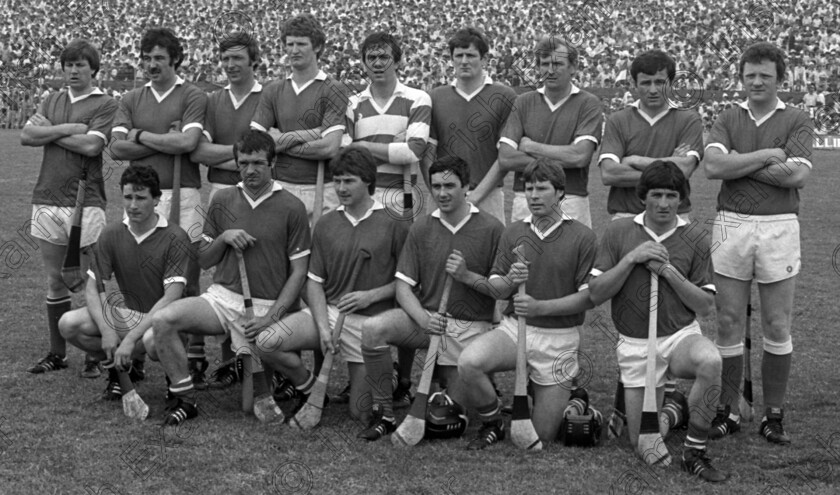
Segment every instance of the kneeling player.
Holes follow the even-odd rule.
[[[158,311],[180,298],[186,283],[185,275],[190,246],[188,235],[178,226],[168,223],[165,217],[154,212],[161,195],[158,176],[152,168],[145,166],[131,166],[125,170],[120,180],[126,217],[124,222],[107,226],[98,239],[85,294],[87,306],[67,313],[60,319],[59,326],[62,336],[74,345],[103,361],[110,364],[108,382],[103,398],[107,400],[124,400],[126,414],[131,416],[145,410],[140,419],[144,419],[149,410],[136,394],[122,388],[118,370],[130,369],[133,358],[146,350],[154,357],[151,336],[152,319]],[[94,276],[101,277],[101,281],[109,279],[112,273],[116,276],[122,298],[109,297],[101,301]],[[132,381],[137,381],[141,376],[133,374]],[[134,403],[133,410],[127,402]]]
[[[562,168],[554,166],[546,159],[537,159],[524,170],[525,194],[531,215],[509,226],[504,232],[499,244],[499,251],[488,282],[466,271],[462,256],[453,255],[447,268],[457,281],[468,284],[500,299],[509,298],[521,281],[526,283],[526,295],[514,295],[498,328],[476,339],[462,353],[458,362],[459,374],[467,386],[468,405],[475,406],[484,424],[477,437],[468,445],[468,449],[482,449],[504,438],[505,434],[499,399],[487,374],[515,369],[517,356],[517,319],[527,319],[527,362],[534,391],[533,425],[542,442],[552,442],[557,436],[572,386],[570,381],[578,372],[577,353],[586,310],[592,307],[587,283],[595,257],[596,236],[588,227],[564,214],[560,208],[565,188],[565,175]],[[559,356],[563,361],[564,376],[555,376],[554,365]]]
[[[727,475],[713,467],[706,453],[706,442],[717,404],[707,398],[716,395],[720,387],[721,357],[713,343],[701,334],[695,313],[707,314],[714,301],[710,247],[706,238],[689,241],[683,233],[687,223],[677,216],[678,204],[688,192],[688,183],[684,175],[672,161],[655,161],[642,172],[636,193],[645,204],[645,211],[633,218],[618,219],[609,224],[603,236],[590,283],[591,296],[595,305],[612,298],[613,321],[623,340],[616,350],[622,381],[625,385],[625,400],[629,434],[632,445],[638,445],[644,394],[647,355],[648,299],[651,271],[659,274],[657,325],[657,404],[661,404],[666,372],[675,377],[695,380],[688,399],[691,412],[682,460],[682,468],[708,481],[724,481]]]
[[[446,317],[437,314],[447,275],[445,271],[448,258],[453,251],[464,254],[467,269],[483,277],[489,275],[503,226],[496,218],[465,201],[470,182],[468,165],[461,158],[448,158],[435,162],[429,169],[432,196],[439,209],[417,221],[411,228],[397,266],[396,296],[401,308],[386,311],[366,321],[363,328],[362,351],[376,410],[368,428],[360,433],[358,437],[373,441],[393,432],[396,427],[392,406],[392,367],[390,345],[413,349],[428,347],[430,340],[429,333],[443,334],[437,358],[442,380],[449,385],[447,401],[461,402],[464,396],[463,387],[458,383],[456,367],[460,353],[470,342],[490,329],[495,305],[492,298],[462,283],[453,282]]]
[[[171,382],[170,391],[179,401],[170,409],[163,423],[167,425],[177,425],[197,415],[195,390],[188,369],[187,357],[181,334],[230,335],[236,353],[256,355],[253,342],[261,332],[260,341],[271,335],[287,334],[284,316],[295,314],[299,308],[299,294],[305,280],[309,254],[310,234],[304,204],[271,178],[275,152],[272,137],[263,131],[248,131],[234,146],[234,155],[242,180],[236,187],[221,190],[213,196],[204,230],[198,263],[205,269],[215,266],[213,284],[203,295],[179,300],[154,316],[154,340],[162,364]],[[282,413],[269,392],[259,361],[255,359],[254,388],[254,414],[262,421],[271,421],[282,417]],[[253,302],[254,319],[247,321],[236,249],[242,251]]]
[[[373,199],[377,175],[376,161],[369,151],[357,149],[346,149],[330,163],[336,193],[342,206],[324,215],[317,223],[313,233],[312,253],[306,289],[308,308],[289,326],[294,335],[284,335],[276,343],[269,341],[257,347],[263,360],[282,372],[293,385],[310,387],[314,380],[295,351],[317,349],[322,345],[325,352],[338,352],[331,334],[340,312],[346,313],[340,336],[341,353],[348,364],[350,377],[350,415],[357,419],[369,420],[369,412],[362,409],[363,397],[368,391],[362,354],[362,326],[368,318],[394,306],[395,285],[394,278],[398,258],[408,231],[408,223],[394,219],[381,203]]]

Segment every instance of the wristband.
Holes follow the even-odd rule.
[[[141,130],[137,130],[139,131],[135,134],[134,142],[137,144],[141,144],[140,141],[140,137],[143,131],[142,128]]]

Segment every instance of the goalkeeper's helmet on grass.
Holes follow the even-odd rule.
[[[466,431],[468,424],[468,419],[465,408],[451,400],[444,392],[437,392],[431,396],[428,402],[425,421],[426,429],[425,434],[426,438],[452,438],[459,437]]]

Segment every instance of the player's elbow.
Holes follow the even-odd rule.
[[[101,153],[104,148],[104,143],[100,141],[100,142],[93,141],[82,146],[80,151],[82,155],[89,157],[96,157]]]
[[[616,173],[615,169],[616,165],[614,161],[610,160],[604,160],[600,165],[602,183],[606,186],[619,186],[619,177]]]
[[[589,282],[589,300],[593,308],[600,305],[609,299],[609,296],[606,292],[606,287],[602,280],[595,278],[591,278]]]

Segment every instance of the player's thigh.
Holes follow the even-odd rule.
[[[475,205],[477,207],[481,210],[492,215],[504,225],[507,223],[506,220],[504,206],[504,195],[503,188],[497,187],[492,190],[482,201]]]
[[[524,192],[519,191],[515,191],[513,199],[511,215],[511,223],[522,220],[531,214],[527,204],[527,200]]]
[[[774,283],[766,284],[758,284],[762,319],[762,327],[765,338],[777,342],[784,342],[790,334],[792,322],[792,315],[796,284],[796,277],[791,277]]]
[[[717,376],[720,376],[721,357],[717,348],[705,335],[693,334],[685,337],[674,347],[668,358],[669,366],[668,371],[671,376],[682,379],[696,379],[700,374],[715,375],[714,370],[717,370]]]
[[[796,215],[789,214],[787,215],[774,215],[765,217],[765,221],[758,223],[756,230],[756,246],[755,279],[760,284],[768,284],[784,280],[795,276],[801,271],[800,227]]]
[[[591,228],[591,216],[588,196],[567,195],[561,203],[561,209],[565,214]]]
[[[458,361],[458,369],[464,371],[464,377],[468,377],[470,373],[477,371],[486,374],[514,369],[516,365],[516,343],[502,330],[497,328],[482,335],[473,340],[462,352]]]
[[[428,347],[429,337],[423,329],[419,328],[403,309],[391,309],[371,317],[364,322],[362,339],[363,345],[370,346],[385,344],[414,349]]]
[[[284,316],[281,320],[270,325],[257,336],[257,348],[261,353],[286,352],[300,350],[311,350],[320,349],[320,335],[309,312],[301,310]]]
[[[225,333],[225,329],[218,315],[210,303],[202,297],[190,297],[175,301],[155,313],[153,320],[153,327],[156,328],[155,335],[159,333],[158,328],[165,328],[180,332],[201,335],[220,335]]]

